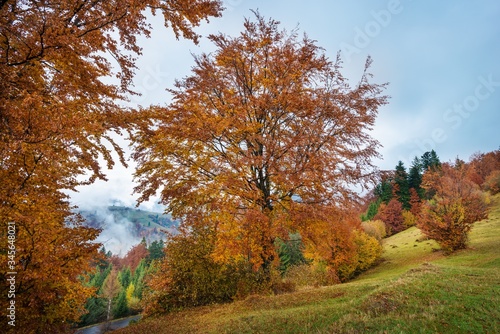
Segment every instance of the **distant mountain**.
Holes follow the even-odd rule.
[[[178,226],[178,221],[173,220],[171,216],[166,214],[122,206],[97,207],[92,209],[83,210],[79,210],[79,212],[85,220],[85,225],[91,227],[103,229],[97,241],[101,242],[115,254],[119,254],[124,255],[133,245],[138,244],[143,237],[149,242],[161,239],[166,240],[165,232],[175,233]]]

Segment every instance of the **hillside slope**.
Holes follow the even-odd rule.
[[[128,228],[134,237],[141,237],[152,234],[157,236],[157,238],[163,238],[162,230],[171,232],[175,231],[178,225],[178,222],[172,219],[171,216],[161,213],[148,211],[139,209],[122,206],[109,206],[102,208],[97,208],[93,210],[80,210],[79,213],[85,218],[85,225],[106,230],[106,226],[111,221],[117,224],[129,224]]]
[[[500,194],[493,198],[492,209],[488,219],[476,223],[470,235],[470,248],[446,257],[438,251],[436,243],[428,240],[420,241],[422,234],[414,227],[384,240],[384,262],[351,282],[329,287],[308,289],[287,295],[269,296],[254,296],[231,304],[202,307],[148,319],[140,323],[121,330],[116,333],[266,333],[402,333],[500,333],[500,304]]]

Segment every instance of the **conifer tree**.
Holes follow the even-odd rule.
[[[119,280],[121,284],[124,288],[127,288],[131,281],[132,276],[131,272],[130,267],[125,267],[127,268],[122,269],[119,274]]]
[[[126,316],[129,312],[125,288],[124,289],[123,287],[118,295],[115,305],[113,309],[113,314],[114,318],[118,318]]]
[[[393,195],[392,185],[390,181],[388,180],[382,180],[375,188],[374,192],[377,197],[384,203],[386,204],[392,199]]]
[[[422,177],[422,170],[423,172],[421,160],[417,157],[415,157],[409,170],[408,175],[408,185],[409,189],[415,189],[415,190],[420,197],[423,197],[423,190],[421,189]]]
[[[435,168],[440,166],[441,164],[440,160],[437,154],[434,150],[433,150],[425,152],[422,156],[421,159],[422,168],[424,172],[428,170],[430,168]]]
[[[399,161],[395,169],[394,184],[398,186],[394,193],[396,197],[402,205],[404,209],[410,209],[410,196],[408,180],[408,175],[405,167],[402,161]]]

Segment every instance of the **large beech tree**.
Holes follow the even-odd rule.
[[[98,246],[91,243],[98,231],[84,228],[73,214],[64,191],[100,178],[105,180],[98,159],[101,155],[109,167],[114,163],[110,150],[104,145],[110,142],[124,164],[122,149],[109,137],[110,132],[119,132],[128,127],[127,114],[119,105],[131,93],[131,81],[135,68],[134,57],[141,53],[135,37],[149,34],[149,26],[145,15],[148,10],[163,14],[166,23],[177,35],[197,41],[193,28],[209,16],[220,16],[221,2],[208,0],[125,0],[47,0],[37,1],[1,0],[0,5],[0,202],[1,245],[0,261],[3,265],[0,279],[2,296],[6,297],[7,223],[16,224],[16,253],[11,255],[16,264],[7,271],[17,272],[15,284],[16,327],[7,325],[6,329],[45,333],[54,333],[64,329],[81,315],[83,304],[92,291],[82,288],[77,276],[89,267],[89,260],[96,255]],[[10,300],[0,298],[0,307],[5,310]],[[101,79],[114,76],[118,79],[115,84]],[[89,176],[85,181],[81,175]]]
[[[369,83],[370,58],[360,79],[352,88],[341,73],[341,58],[331,61],[314,41],[306,36],[301,37],[295,32],[280,30],[278,21],[265,19],[256,12],[256,20],[245,19],[243,32],[237,38],[219,34],[208,37],[217,47],[213,53],[196,56],[191,75],[176,82],[175,89],[170,90],[174,100],[168,106],[150,108],[135,135],[135,158],[139,164],[135,175],[139,183],[136,190],[144,201],[160,190],[161,200],[176,217],[183,217],[191,223],[209,226],[215,230],[217,238],[214,254],[215,259],[244,258],[258,268],[268,269],[275,256],[274,242],[276,237],[286,238],[289,231],[311,228],[296,218],[308,207],[340,207],[356,195],[350,186],[369,182],[373,167],[370,160],[377,156],[378,142],[367,134],[375,120],[378,108],[387,101],[381,93],[385,86]]]

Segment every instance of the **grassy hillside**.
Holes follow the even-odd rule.
[[[384,240],[384,262],[351,282],[330,287],[306,289],[292,294],[273,296],[252,296],[243,301],[188,310],[150,319],[116,332],[121,333],[318,333],[436,333],[500,333],[500,195],[493,199],[493,206],[489,219],[476,223],[470,235],[470,248],[447,257],[432,249],[439,248],[433,241],[423,240],[418,230],[413,228]]]

